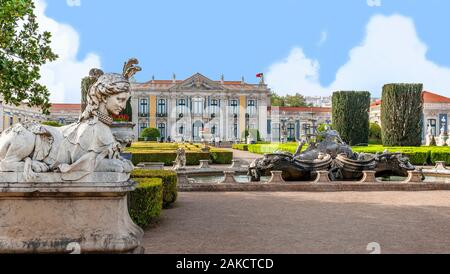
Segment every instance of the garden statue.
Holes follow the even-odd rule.
[[[432,133],[432,129],[430,124],[428,124],[427,129],[426,142],[426,146],[430,146],[432,143],[433,134]]]
[[[173,169],[176,170],[184,169],[186,165],[186,156],[185,149],[183,148],[178,148],[176,151],[177,156],[175,160]]]
[[[86,100],[86,106],[77,123],[58,128],[31,122],[19,123],[4,131],[0,136],[0,214],[2,221],[0,228],[0,253],[68,253],[68,247],[76,246],[80,253],[125,253],[142,252],[141,241],[144,232],[130,217],[128,205],[129,193],[136,189],[137,183],[129,179],[134,164],[120,156],[122,146],[112,132],[113,115],[119,114],[125,107],[130,95],[130,77],[141,70],[136,59],[131,59],[125,64],[123,74],[109,73],[105,74],[99,70],[92,70]]]
[[[135,66],[138,60],[132,59],[125,65],[123,74],[105,74],[97,69],[90,76],[98,78],[90,87],[87,96],[87,104],[77,123],[58,128],[39,124],[34,122],[19,123],[3,132],[0,137],[0,172],[24,172],[24,177],[30,181],[36,177],[36,173],[51,172],[59,172],[63,174],[62,178],[68,180],[77,180],[94,171],[130,173],[133,168],[132,162],[120,158],[121,145],[114,137],[110,128],[113,122],[112,115],[118,115],[126,106],[130,93],[130,84],[128,79],[141,69]]]
[[[319,142],[310,142],[308,148],[304,151],[302,151],[305,141],[300,142],[294,154],[288,152],[280,151],[271,154],[267,154],[262,158],[257,159],[252,162],[249,167],[248,173],[252,181],[259,181],[262,176],[270,176],[272,171],[282,171],[282,176],[285,181],[304,181],[313,179],[316,175],[317,171],[328,171],[330,179],[335,181],[340,180],[357,180],[361,179],[365,170],[373,170],[380,176],[407,176],[409,171],[415,170],[415,167],[411,165],[408,158],[401,155],[401,153],[390,153],[386,151],[378,154],[358,153],[354,153],[351,147],[344,142],[337,131],[331,130],[328,125],[323,133],[318,133],[322,140]]]

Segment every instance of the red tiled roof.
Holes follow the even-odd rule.
[[[268,111],[271,111],[272,109],[273,108],[278,108],[279,111],[292,112],[331,112],[332,110],[332,108],[327,107],[268,107]]]
[[[54,103],[51,105],[50,112],[55,111],[59,111],[63,110],[68,111],[81,111],[81,104],[70,104],[58,103]]]
[[[382,102],[379,98],[379,100],[377,100],[370,105],[370,107],[375,107],[381,105],[381,101]]]
[[[428,91],[424,91],[422,92],[423,102],[426,103],[450,103],[450,98],[440,95]],[[378,100],[371,104],[371,107],[375,107],[382,104],[382,100]]]
[[[422,94],[424,102],[425,103],[450,103],[450,98],[433,93],[428,91],[424,91]]]

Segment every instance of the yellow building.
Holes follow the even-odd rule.
[[[38,122],[42,122],[47,120],[46,115],[42,114],[42,110],[40,108],[27,106],[27,104],[23,103],[17,106],[9,104],[5,104],[1,98],[0,101],[0,132],[8,128],[17,123],[29,121]]]

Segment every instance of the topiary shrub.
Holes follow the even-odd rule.
[[[421,116],[423,112],[423,100],[422,96],[423,86],[422,84],[388,84],[383,87],[381,110],[382,140],[384,146],[420,146],[422,141],[421,133],[422,123]]]
[[[163,208],[168,208],[172,206],[176,202],[178,194],[177,189],[177,176],[174,171],[164,170],[152,170],[136,169],[132,171],[131,176],[132,179],[153,178],[158,178],[162,180],[163,184]]]
[[[333,128],[339,132],[343,141],[350,145],[368,144],[369,128],[369,117],[370,97],[370,93],[365,91],[339,91],[333,93],[332,100],[332,114]]]
[[[158,139],[160,137],[160,133],[158,129],[154,128],[145,128],[141,133],[141,137],[145,139],[147,141],[157,141],[157,137]]]
[[[41,123],[43,124],[41,125],[45,125],[55,127],[62,127],[63,125],[57,122],[53,121],[46,121]]]
[[[216,164],[231,164],[233,157],[233,153],[230,151],[213,149],[210,152],[210,156],[213,163]]]
[[[132,219],[136,224],[143,228],[145,228],[150,224],[156,220],[160,215],[163,203],[163,186],[162,179],[158,178],[137,178],[133,179],[138,183],[137,189],[129,194],[129,212]]]

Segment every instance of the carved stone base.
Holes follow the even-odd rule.
[[[376,171],[363,171],[363,177],[360,181],[360,183],[373,183],[377,182],[377,180],[375,176],[376,175]]]
[[[422,174],[418,171],[408,171],[408,178],[403,182],[406,183],[421,183],[423,182],[422,178]]]
[[[39,174],[40,182],[36,183],[29,183],[23,182],[21,173],[0,173],[0,214],[1,218],[0,233],[0,253],[69,253],[77,251],[81,253],[118,253],[141,252],[140,243],[144,231],[132,221],[128,213],[127,200],[127,193],[135,189],[135,183],[131,181],[122,173],[94,173],[85,177],[82,182],[69,182],[61,180],[57,180],[60,174],[52,173]],[[46,183],[43,178],[49,179]]]
[[[326,170],[319,170],[321,171],[317,171],[317,177],[314,182],[315,183],[329,183],[330,181],[329,176],[329,172]]]
[[[200,163],[199,168],[202,169],[210,168],[209,165],[209,160],[201,160],[199,161]]]
[[[235,173],[234,171],[224,171],[224,176],[225,174],[224,180],[219,184],[235,184],[237,183],[234,177]]]
[[[271,177],[268,182],[270,184],[280,184],[285,183],[284,179],[282,177],[282,171],[271,171],[272,176]]]

